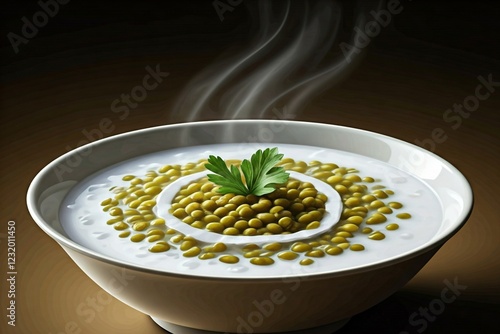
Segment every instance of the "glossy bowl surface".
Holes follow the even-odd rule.
[[[151,316],[158,322],[189,328],[218,332],[247,333],[264,333],[294,331],[343,321],[381,301],[400,288],[418,272],[446,240],[453,236],[466,221],[472,209],[473,201],[472,191],[465,177],[451,164],[434,154],[411,144],[384,135],[357,129],[326,124],[292,121],[262,120],[228,120],[177,124],[139,130],[103,139],[71,151],[48,164],[32,181],[27,194],[28,209],[36,223],[63,248],[81,269],[107,292],[138,310]],[[441,226],[432,240],[411,251],[389,260],[339,271],[333,271],[319,274],[295,267],[284,273],[257,278],[201,277],[148,269],[109,257],[84,247],[67,237],[60,223],[58,213],[63,198],[72,187],[87,176],[121,161],[157,151],[208,144],[239,143],[258,146],[261,142],[308,145],[323,148],[330,148],[358,154],[388,163],[421,179],[436,192],[443,209],[443,220],[435,222]]]

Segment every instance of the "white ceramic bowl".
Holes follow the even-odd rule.
[[[69,152],[47,165],[35,178],[28,189],[27,198],[28,209],[36,223],[63,248],[81,269],[105,290],[125,303],[150,316],[161,326],[175,334],[200,332],[259,333],[304,331],[308,333],[331,333],[348,319],[381,301],[399,289],[415,275],[444,243],[457,232],[466,221],[472,209],[473,195],[468,182],[458,170],[441,158],[414,145],[383,135],[352,128],[307,122],[261,120],[236,120],[187,123],[157,127],[127,133],[100,140]],[[443,209],[443,221],[435,221],[442,226],[432,240],[413,250],[390,260],[345,270],[316,274],[305,271],[295,271],[284,275],[255,278],[204,277],[147,269],[106,256],[86,248],[67,237],[59,221],[58,214],[62,199],[71,187],[89,175],[121,161],[156,151],[207,144],[260,142],[297,144],[336,149],[358,154],[388,163],[414,175],[424,181],[436,192]]]

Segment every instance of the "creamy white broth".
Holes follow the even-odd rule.
[[[72,189],[63,202],[60,212],[60,220],[65,231],[72,240],[92,250],[119,260],[142,267],[175,273],[204,276],[221,277],[259,277],[311,273],[322,273],[348,269],[388,260],[409,252],[429,242],[439,229],[442,221],[442,208],[437,196],[423,181],[386,163],[370,158],[342,151],[298,145],[264,143],[260,144],[225,144],[198,146],[165,151],[146,155],[117,164],[88,177]],[[268,266],[259,266],[251,264],[248,259],[240,256],[240,261],[235,264],[222,263],[216,258],[202,261],[196,257],[186,259],[175,243],[171,243],[171,249],[162,253],[153,253],[148,250],[152,244],[145,240],[137,243],[131,242],[129,238],[118,238],[119,232],[105,222],[110,219],[109,213],[103,211],[100,203],[114,194],[108,190],[115,186],[128,187],[129,183],[122,180],[123,176],[129,174],[141,176],[166,164],[185,164],[208,158],[209,155],[217,155],[225,159],[248,159],[258,148],[263,149],[269,147],[278,147],[283,156],[307,162],[317,159],[323,163],[334,163],[340,166],[357,169],[361,177],[369,176],[381,181],[365,185],[369,187],[381,184],[395,193],[383,202],[395,201],[403,203],[404,207],[387,216],[388,220],[387,224],[371,225],[372,229],[382,231],[387,238],[380,240],[370,240],[366,234],[357,233],[353,238],[349,238],[350,244],[362,244],[366,250],[357,252],[346,249],[341,255],[315,258],[313,264],[301,267],[298,262],[306,257],[302,253],[296,260],[288,261],[280,260],[274,254],[275,263]],[[411,219],[398,219],[395,214],[406,211],[412,215]],[[383,227],[389,223],[397,223],[400,228],[394,231],[388,231]],[[224,254],[242,254],[240,249],[230,247]]]

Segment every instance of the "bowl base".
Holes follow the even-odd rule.
[[[186,327],[177,325],[163,321],[154,317],[150,317],[155,323],[168,332],[172,334],[233,334],[231,333],[226,333],[210,331],[203,330]],[[280,333],[296,334],[330,334],[335,332],[345,325],[351,318],[346,318],[333,323],[317,327],[305,329],[303,330],[282,332]],[[252,332],[258,334],[266,334],[268,333]],[[274,332],[279,333],[281,332]]]

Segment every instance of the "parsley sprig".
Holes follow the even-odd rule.
[[[208,180],[220,186],[219,192],[224,194],[229,193],[233,193],[237,195],[247,195],[252,194],[257,196],[261,196],[270,193],[275,190],[277,184],[286,183],[290,174],[285,172],[284,168],[275,166],[277,162],[283,158],[283,154],[278,153],[278,148],[259,150],[253,154],[250,160],[245,159],[241,164],[241,170],[244,176],[244,182],[239,169],[232,164],[229,169],[221,157],[210,155],[208,160],[208,164],[204,164],[206,168],[216,174],[208,174]]]

